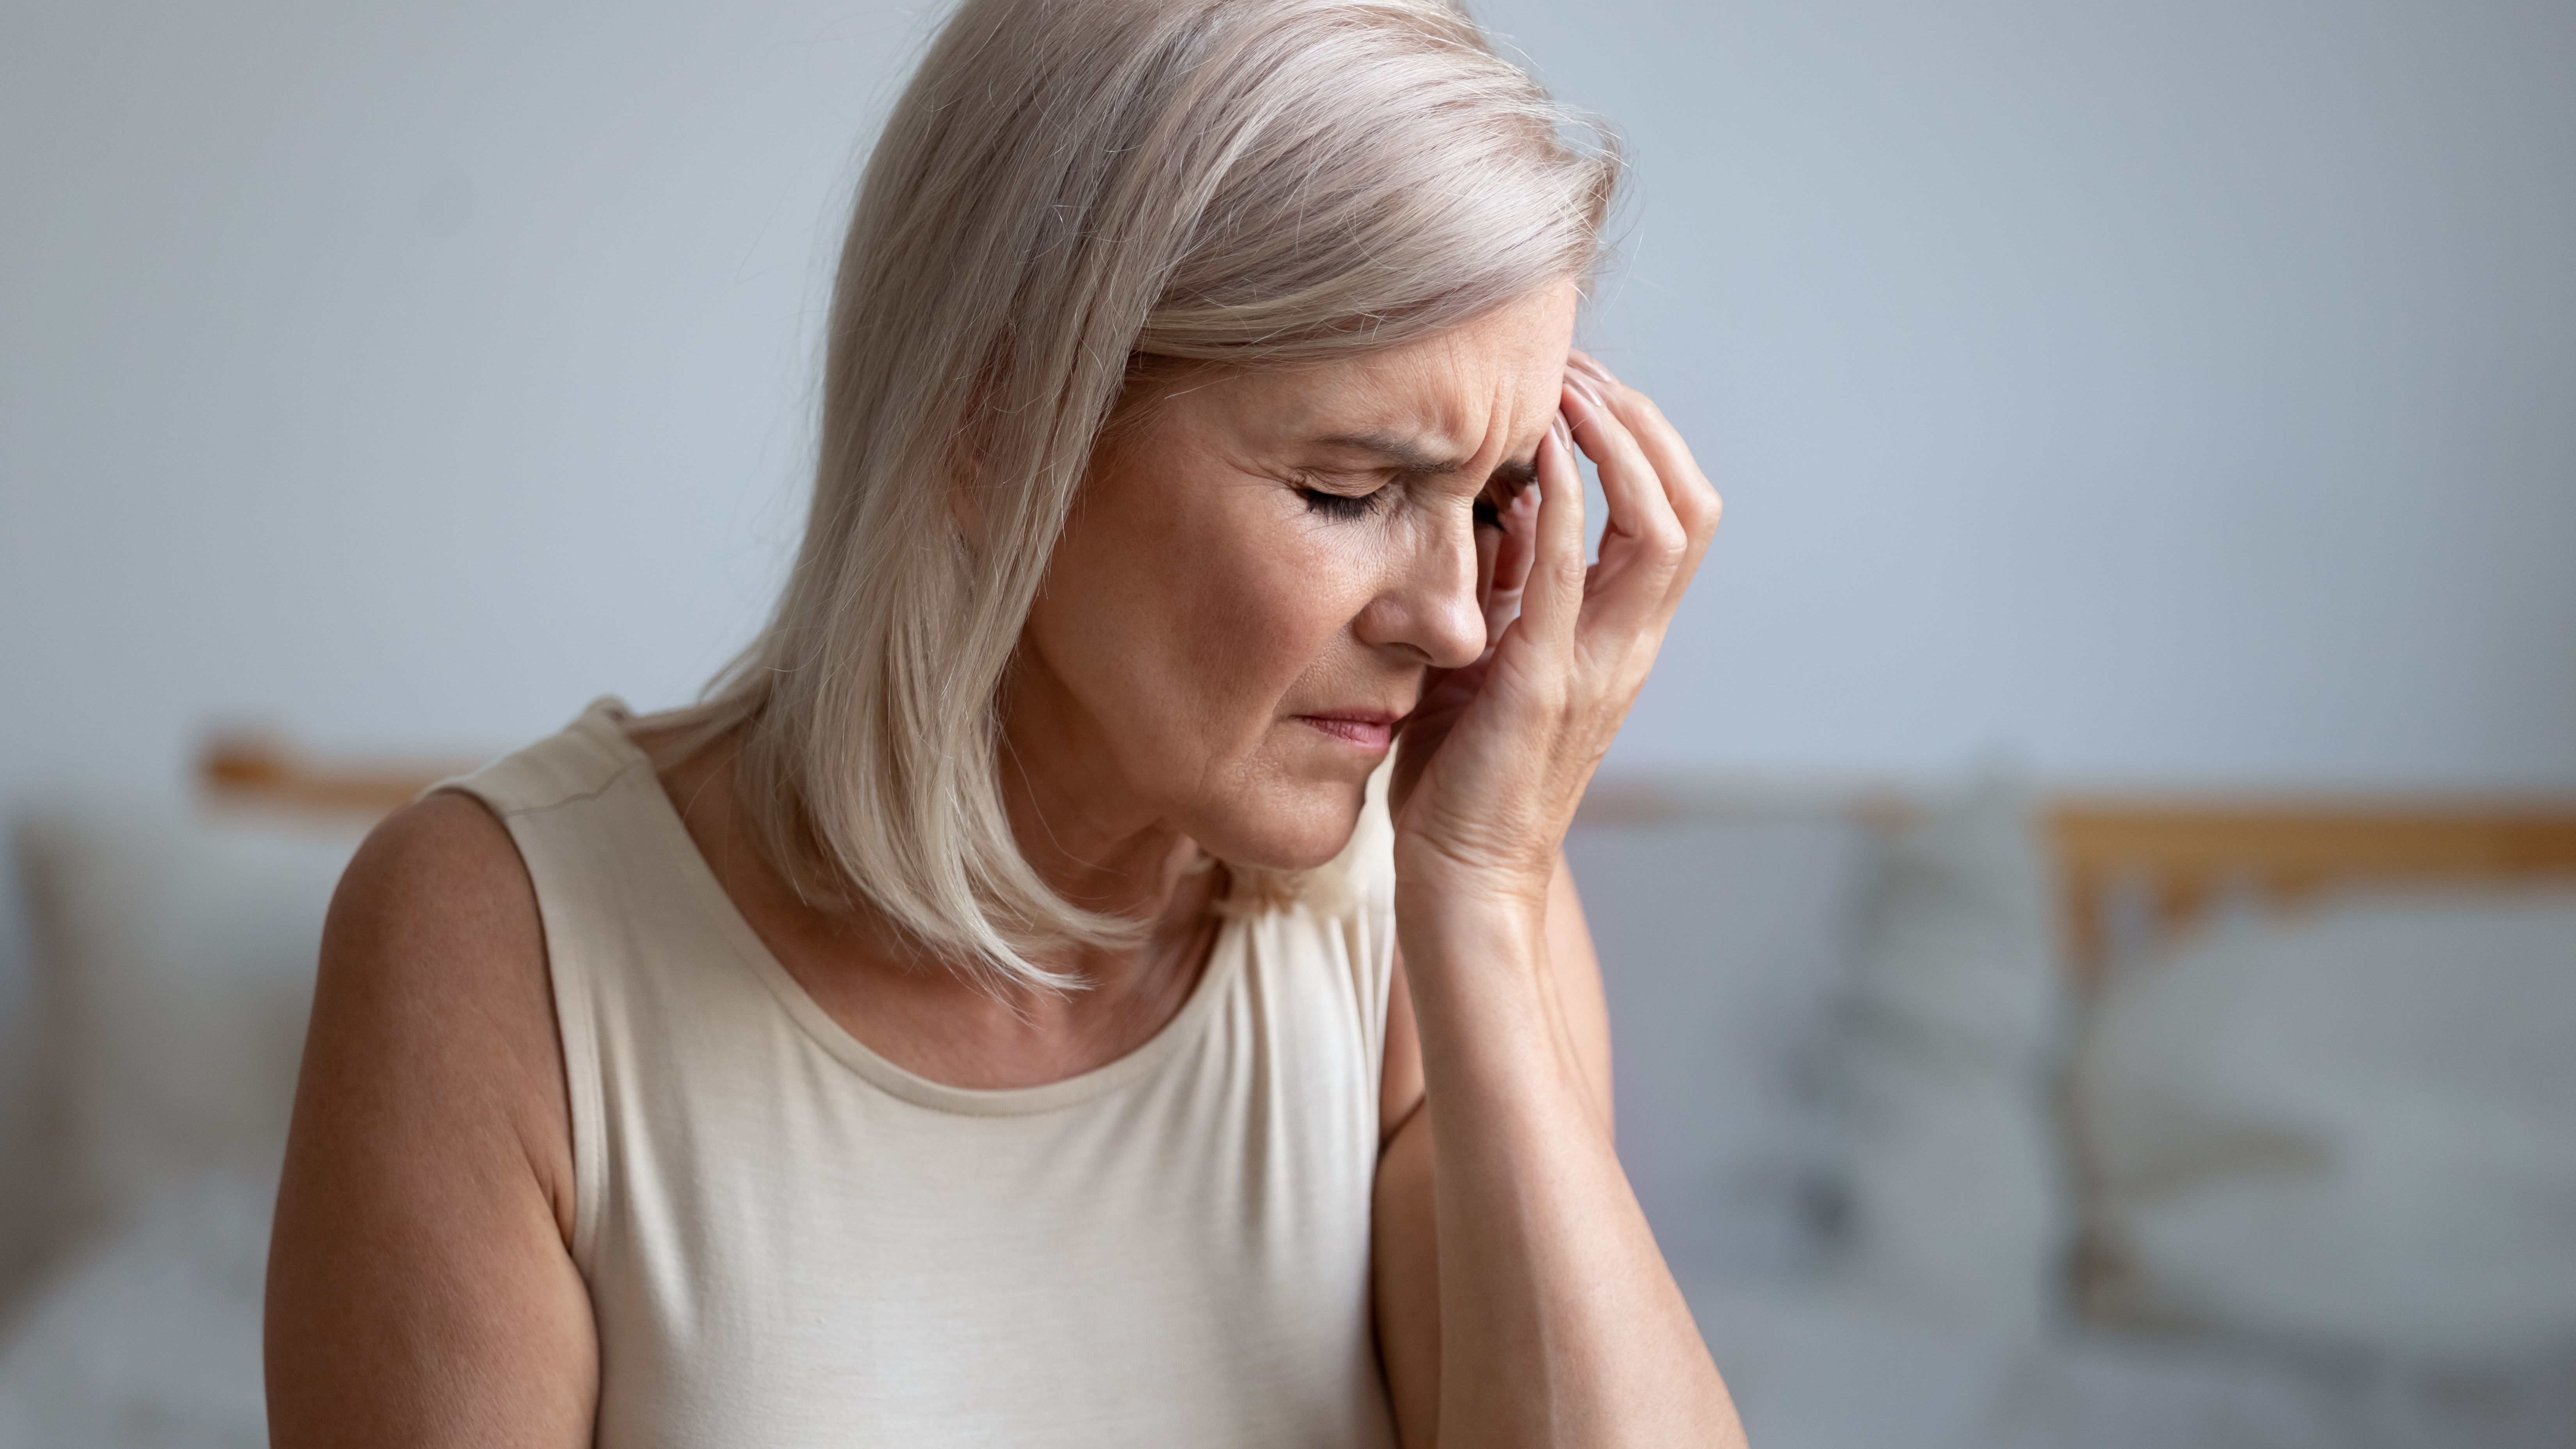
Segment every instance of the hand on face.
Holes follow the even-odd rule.
[[[1399,883],[1429,883],[1543,905],[1558,844],[1586,785],[1646,678],[1674,612],[1718,524],[1721,502],[1677,433],[1650,402],[1579,351],[1570,354],[1558,419],[1538,449],[1537,482],[1507,508],[1486,604],[1489,648],[1474,665],[1434,675],[1401,733],[1390,801],[1397,815]],[[1596,464],[1609,512],[1597,563],[1584,565],[1583,485],[1571,450],[1578,445]]]
[[[1089,861],[1120,854],[1108,843],[1169,826],[1228,860],[1286,868],[1320,863],[1343,846],[1392,721],[1402,719],[1395,785],[1405,874],[1474,888],[1543,889],[1565,821],[1634,696],[1717,516],[1717,500],[1652,404],[1567,353],[1577,298],[1571,281],[1405,347],[1306,368],[1223,373],[1174,386],[1097,457],[1031,612],[1005,705],[1004,732],[1050,846]],[[1598,462],[1611,505],[1600,562],[1587,573],[1576,444]],[[1479,502],[1499,505],[1501,530],[1477,523]]]

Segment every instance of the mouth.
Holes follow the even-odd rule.
[[[1372,752],[1383,752],[1391,746],[1393,730],[1399,717],[1382,711],[1370,710],[1337,710],[1294,716],[1298,721],[1356,748]]]

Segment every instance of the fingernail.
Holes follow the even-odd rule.
[[[1563,416],[1560,414],[1552,420],[1551,427],[1558,446],[1570,461],[1574,451],[1569,428]]]
[[[1571,353],[1568,359],[1570,366],[1577,369],[1603,384],[1615,384],[1617,380],[1609,371],[1587,355],[1579,353]]]
[[[1607,410],[1606,399],[1591,379],[1580,373],[1570,371],[1566,377],[1566,386],[1596,411]]]

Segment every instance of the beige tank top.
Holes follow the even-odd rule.
[[[531,874],[541,914],[569,1086],[576,1185],[574,1258],[589,1288],[601,1350],[598,1446],[1378,1446],[1394,1442],[1371,1328],[1370,1221],[1392,930],[1390,834],[1376,802],[1342,862],[1347,913],[1305,907],[1225,924],[1194,994],[1154,1039],[1110,1065],[1036,1089],[972,1090],[937,1084],[892,1065],[838,1026],[780,966],[725,895],[623,724],[622,707],[602,700],[567,730],[456,782],[504,820]]]

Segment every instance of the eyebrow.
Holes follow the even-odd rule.
[[[1382,433],[1331,436],[1318,440],[1323,446],[1366,452],[1387,460],[1402,472],[1423,475],[1453,475],[1463,471],[1470,460],[1433,455],[1407,439]],[[1493,469],[1488,482],[1501,482],[1517,492],[1535,482],[1535,462],[1506,460]]]

